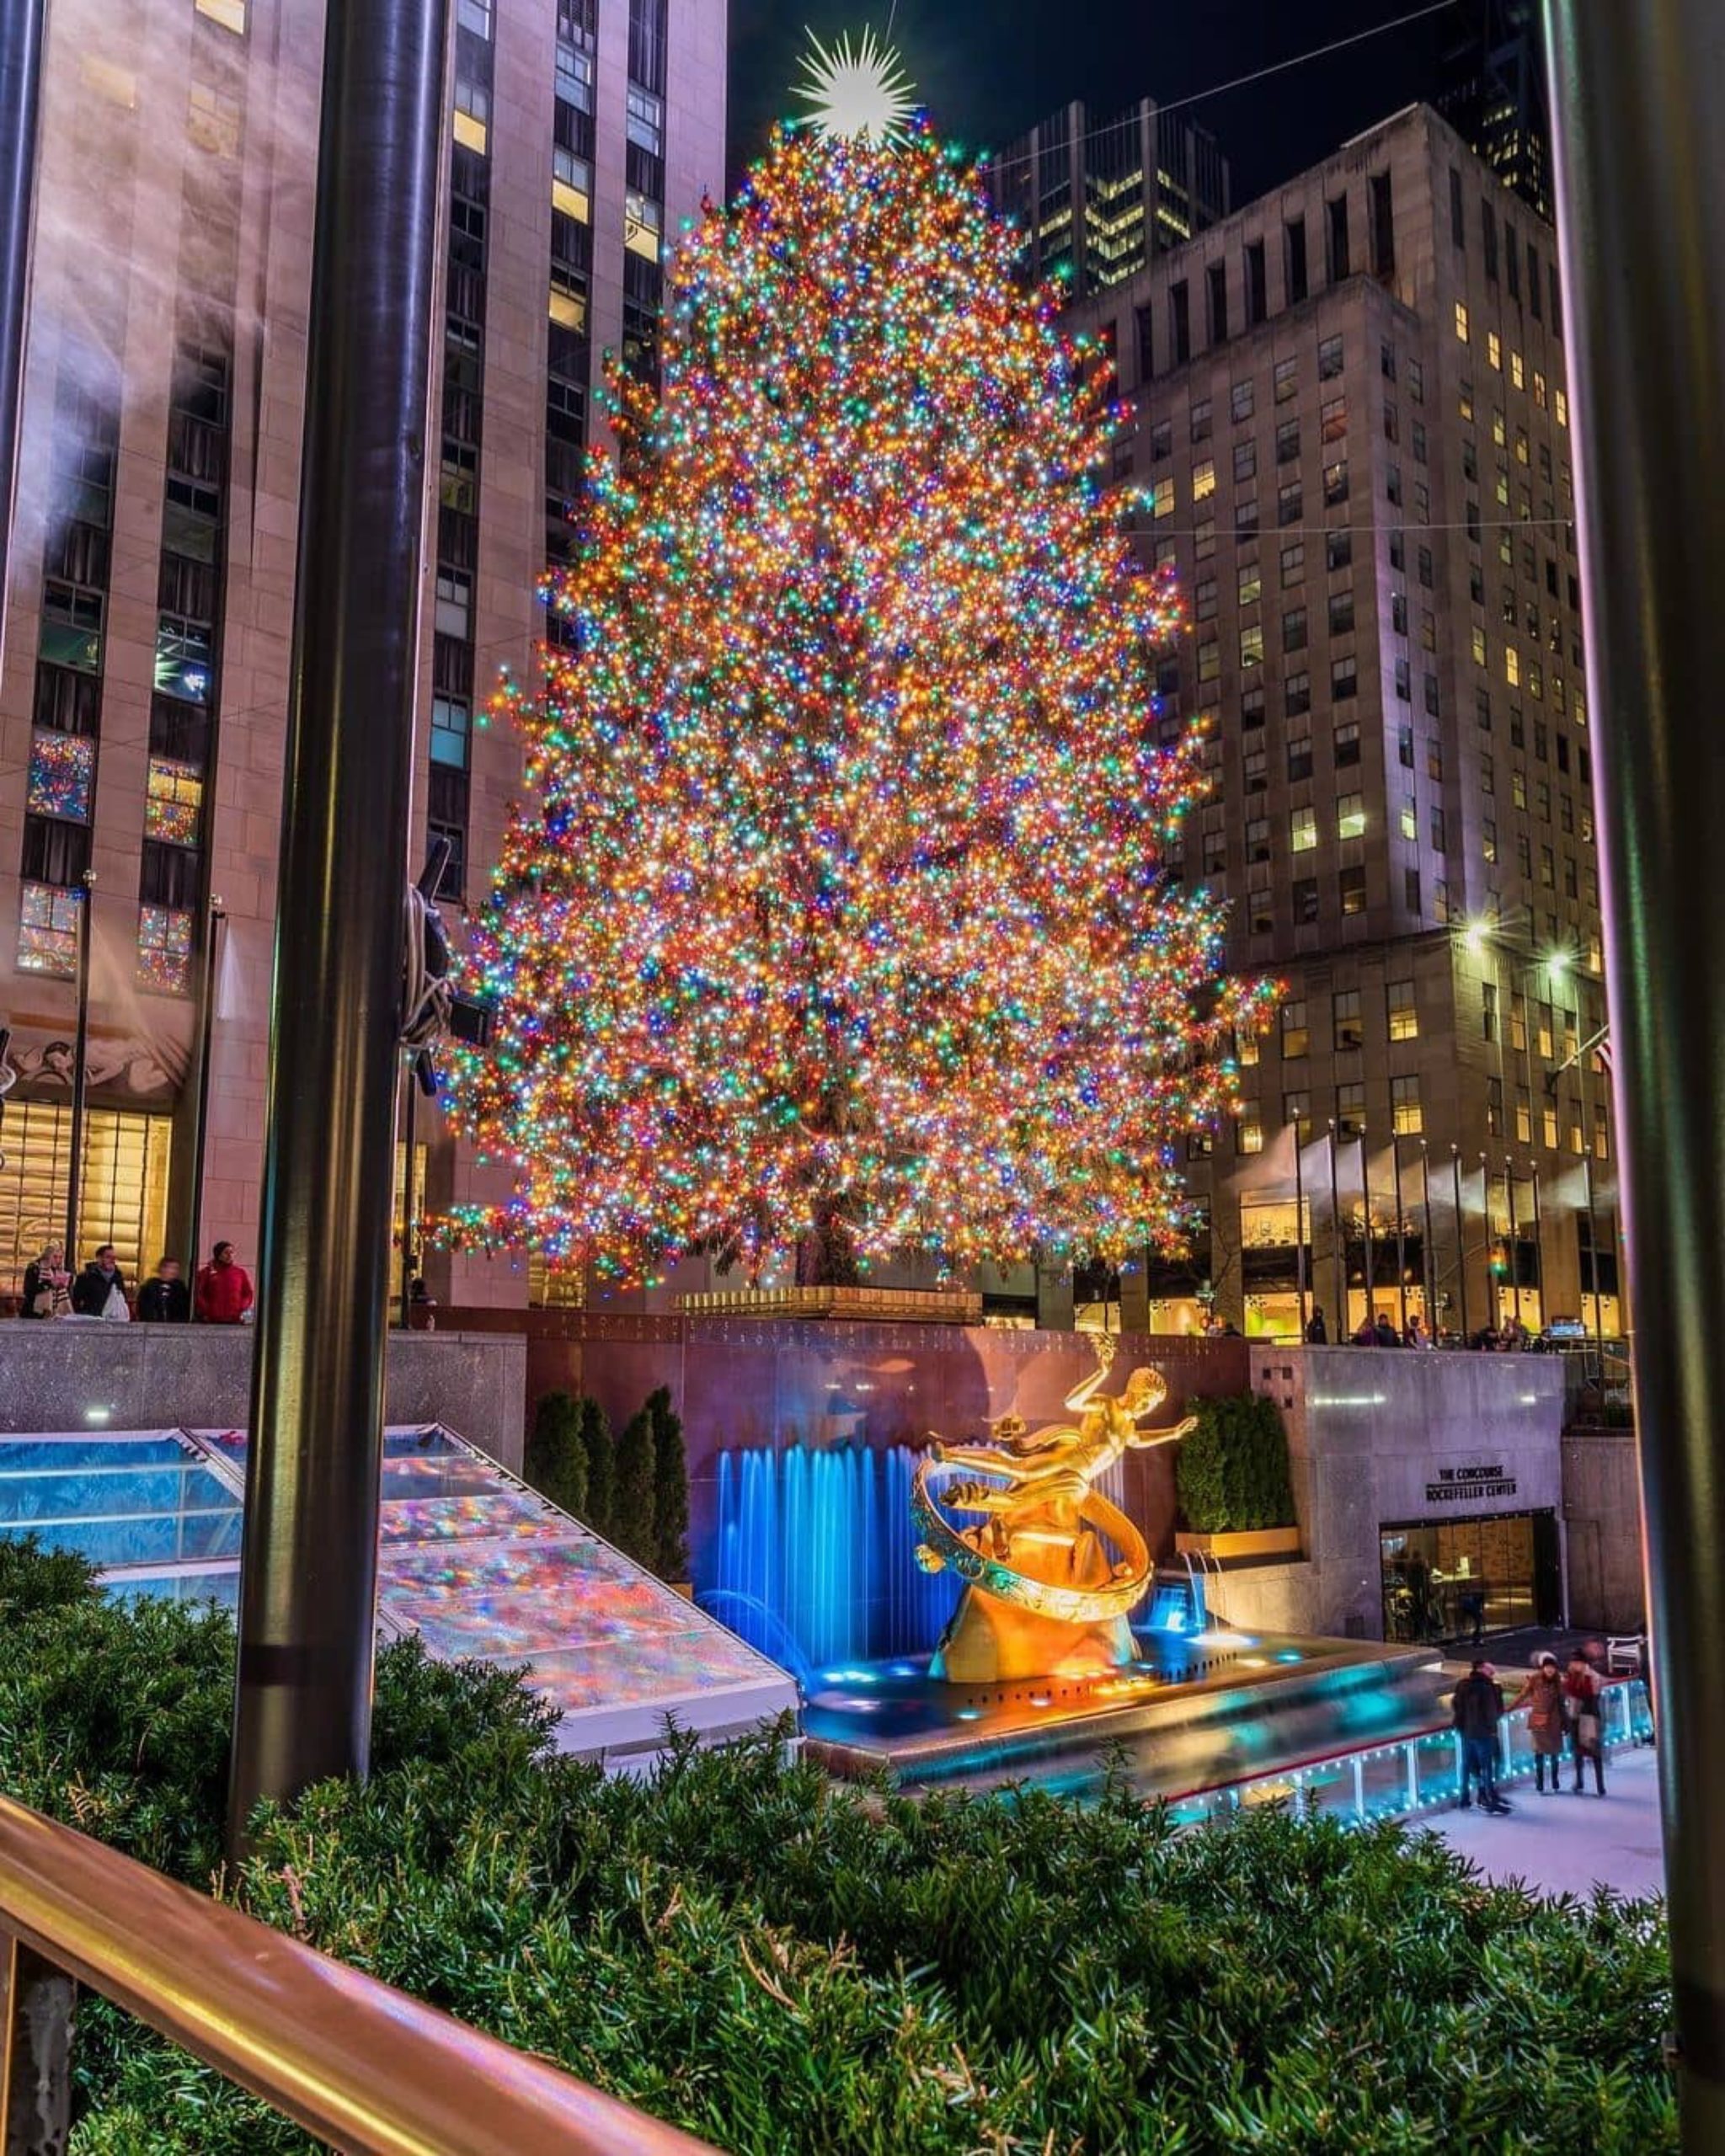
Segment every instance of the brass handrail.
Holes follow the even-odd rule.
[[[588,2086],[548,2064],[9,1800],[0,1796],[0,1948],[8,1935],[23,1948],[0,1959],[0,2151],[49,2144],[29,2140],[24,2083],[37,2069],[21,1971],[31,1956],[114,2002],[347,2156],[697,2156],[707,2146]]]

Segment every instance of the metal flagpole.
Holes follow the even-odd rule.
[[[1423,1231],[1422,1259],[1422,1279],[1425,1326],[1434,1346],[1438,1342],[1436,1275],[1432,1219],[1429,1141],[1423,1136],[1420,1140]]]
[[[1513,1316],[1519,1329],[1521,1322],[1521,1301],[1519,1269],[1519,1224],[1513,1165],[1510,1156],[1507,1154],[1503,1156],[1508,1229],[1508,1249],[1513,1299]]]
[[[1459,1145],[1451,1142],[1453,1194],[1457,1246],[1458,1291],[1461,1329],[1464,1347],[1467,1344],[1470,1337],[1466,1278],[1466,1260],[1462,1186]]]
[[[78,932],[76,1014],[72,1067],[68,1179],[66,1203],[64,1264],[75,1277],[81,1267],[81,1253],[78,1247],[78,1217],[81,1206],[84,1123],[88,1085],[87,1075],[91,949],[93,941],[94,871],[85,870],[78,904]]]
[[[1407,1335],[1407,1303],[1405,1255],[1405,1223],[1402,1202],[1402,1167],[1399,1145],[1400,1135],[1392,1124],[1391,1139],[1392,1168],[1396,1190],[1396,1246],[1400,1329],[1404,1343]]]
[[[201,1241],[215,996],[218,975],[218,944],[221,926],[226,918],[220,898],[211,897],[206,915],[204,960],[200,1001],[200,1041],[190,1233],[190,1251],[186,1276],[192,1296],[192,1315],[196,1317],[196,1285]]]
[[[1540,1171],[1536,1158],[1530,1165],[1540,1324],[1542,1329],[1549,1326],[1551,1318],[1546,1300],[1545,1278]]]
[[[395,1115],[403,982],[403,930],[431,339],[446,74],[446,8],[419,0],[329,0],[325,35],[309,323],[302,472],[259,1248],[260,1281],[239,1601],[239,1652],[227,1823],[229,1854],[239,1854],[259,1798],[288,1798],[316,1780],[366,1772],[369,1753]]]
[[[414,1231],[415,1198],[415,1162],[417,1106],[419,1086],[411,1064],[407,1070],[407,1097],[403,1118],[405,1146],[400,1294],[400,1325],[406,1331],[411,1324],[411,1293],[414,1267]]]
[[[1339,1196],[1338,1134],[1334,1118],[1328,1119],[1330,1182],[1332,1202],[1332,1254],[1336,1292],[1336,1339],[1338,1344],[1348,1335],[1345,1238],[1343,1229]]]
[[[1295,1157],[1296,1283],[1300,1340],[1305,1342],[1307,1321],[1307,1288],[1305,1232],[1305,1206],[1300,1121],[1296,1115],[1294,1125]]]
[[[1483,1219],[1487,1255],[1487,1309],[1488,1326],[1493,1333],[1500,1330],[1502,1306],[1501,1284],[1492,1253],[1495,1246],[1495,1234],[1491,1214],[1492,1181],[1487,1153],[1482,1150],[1479,1156],[1482,1172]]]
[[[1366,1318],[1374,1317],[1373,1295],[1375,1265],[1375,1249],[1372,1225],[1365,1129],[1363,1124],[1359,1133],[1364,1225],[1364,1262]]]
[[[1717,567],[1725,552],[1725,169],[1717,150],[1717,107],[1725,75],[1725,13],[1714,0],[1544,0],[1583,579],[1621,1175],[1638,1310],[1633,1371],[1655,1676],[1681,2131],[1690,2156],[1725,2149],[1725,1836],[1718,1825],[1725,1767],[1725,1492],[1717,1438],[1719,1311],[1725,1307],[1725,943],[1696,930],[1695,880],[1725,830],[1725,768],[1708,722],[1725,670],[1725,610],[1717,604]]]

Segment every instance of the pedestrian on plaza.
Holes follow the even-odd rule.
[[[1372,1346],[1376,1344],[1376,1328],[1374,1316],[1369,1307],[1352,1337],[1353,1344]]]
[[[136,1315],[140,1321],[183,1323],[190,1321],[191,1309],[190,1291],[181,1275],[179,1260],[164,1253],[152,1276],[139,1290]]]
[[[1328,1344],[1327,1320],[1322,1305],[1315,1305],[1305,1330],[1305,1338],[1307,1344],[1320,1345]]]
[[[1378,1311],[1375,1328],[1375,1344],[1381,1348],[1401,1348],[1403,1343],[1387,1309]]]
[[[1599,1705],[1603,1681],[1579,1646],[1573,1652],[1563,1681],[1565,1715],[1574,1758],[1573,1794],[1583,1794],[1584,1764],[1592,1761],[1596,1793],[1602,1799],[1605,1793],[1603,1765],[1602,1723]]]
[[[1422,1349],[1432,1348],[1435,1344],[1430,1334],[1425,1331],[1420,1316],[1417,1312],[1410,1315],[1403,1338],[1404,1345],[1409,1348]]]
[[[99,1246],[90,1262],[79,1274],[71,1290],[72,1311],[74,1315],[127,1322],[131,1315],[123,1276],[112,1244]]]
[[[67,1315],[71,1307],[72,1276],[66,1266],[62,1245],[52,1242],[26,1267],[23,1283],[22,1315],[27,1318],[49,1319]]]
[[[1477,1780],[1482,1808],[1494,1814],[1508,1813],[1511,1808],[1498,1794],[1497,1785],[1498,1729],[1504,1710],[1502,1689],[1495,1681],[1495,1672],[1491,1662],[1479,1657],[1472,1662],[1469,1675],[1456,1685],[1452,1700],[1452,1716],[1462,1748],[1461,1807],[1471,1808],[1473,1784]]]
[[[1545,1792],[1548,1765],[1551,1792],[1559,1793],[1561,1765],[1566,1736],[1563,1681],[1556,1656],[1547,1652],[1541,1655],[1517,1705],[1526,1707],[1535,1760],[1536,1791]]]
[[[248,1273],[235,1261],[233,1243],[223,1240],[214,1246],[211,1262],[199,1273],[195,1292],[195,1312],[200,1321],[215,1324],[237,1324],[243,1321],[254,1302],[254,1289]]]

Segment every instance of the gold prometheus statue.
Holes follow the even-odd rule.
[[[932,1433],[930,1454],[916,1470],[911,1499],[919,1562],[932,1572],[948,1568],[966,1582],[966,1591],[932,1662],[932,1675],[959,1682],[1097,1673],[1124,1666],[1135,1657],[1128,1619],[1150,1586],[1152,1564],[1142,1533],[1094,1484],[1130,1450],[1167,1444],[1188,1433],[1196,1418],[1152,1432],[1141,1427],[1167,1397],[1166,1380],[1152,1368],[1135,1369],[1118,1397],[1100,1393],[1116,1353],[1112,1337],[1093,1336],[1098,1368],[1067,1396],[1065,1406],[1079,1420],[1029,1433],[1021,1417],[1008,1416],[992,1424],[993,1443],[951,1445]],[[953,1467],[996,1480],[949,1482],[936,1495],[930,1477]],[[947,1517],[948,1509],[982,1514],[975,1524],[959,1526]]]

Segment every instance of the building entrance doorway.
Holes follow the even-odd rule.
[[[1380,1529],[1385,1638],[1402,1641],[1452,1641],[1526,1626],[1555,1625],[1562,1620],[1562,1586],[1556,1516],[1548,1509],[1437,1523],[1387,1524]]]

